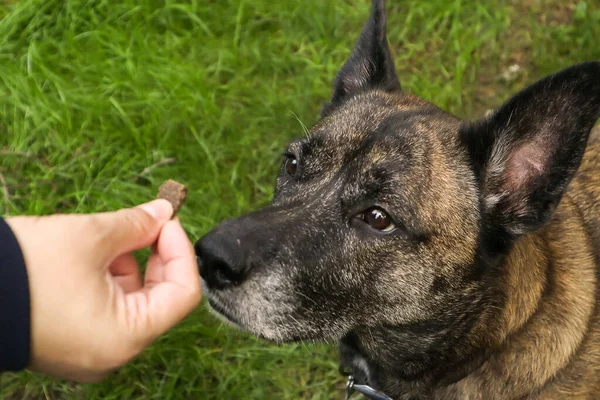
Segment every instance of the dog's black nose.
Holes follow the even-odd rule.
[[[207,284],[209,288],[222,289],[231,286],[238,285],[244,281],[248,270],[244,253],[238,244],[237,239],[214,232],[208,234],[195,243],[195,250],[200,274]]]

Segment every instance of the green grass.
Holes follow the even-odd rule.
[[[0,209],[3,215],[106,211],[133,205],[154,197],[158,185],[168,177],[187,183],[191,194],[180,218],[193,241],[219,221],[256,208],[268,201],[284,143],[303,134],[301,121],[308,126],[316,121],[321,105],[329,96],[332,77],[345,60],[370,9],[368,0],[280,2],[265,0],[151,0],[147,1],[71,0],[5,0],[0,6]],[[520,87],[548,73],[583,60],[600,59],[600,1],[523,0],[439,1],[389,0],[389,34],[404,88],[462,117],[473,117],[496,105]],[[97,385],[77,385],[26,372],[0,375],[0,399],[342,399],[344,379],[338,375],[335,348],[324,345],[304,344],[277,346],[259,341],[221,325],[201,307],[178,327],[159,340],[132,363]],[[507,81],[497,78],[515,62],[522,72]]]

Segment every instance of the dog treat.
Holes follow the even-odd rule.
[[[172,217],[174,217],[180,209],[185,201],[187,196],[187,187],[179,182],[169,179],[162,184],[159,188],[157,198],[167,199],[172,205],[174,210]]]

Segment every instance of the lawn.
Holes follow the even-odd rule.
[[[348,55],[370,8],[367,0],[306,0],[302,1],[236,0],[122,0],[0,0],[0,208],[2,215],[105,211],[130,206],[153,198],[160,182],[171,177],[187,184],[191,190],[188,202],[180,214],[182,222],[193,242],[221,220],[243,213],[268,202],[284,144],[316,121],[322,104],[329,98],[332,77]],[[460,116],[470,119],[493,107],[527,83],[576,62],[600,58],[600,1],[520,0],[445,1],[389,0],[389,37],[404,88]],[[30,373],[0,375],[0,399],[343,399],[344,378],[338,375],[335,347],[305,343],[277,347],[224,327],[203,307],[144,352],[139,358],[98,385],[77,385]]]

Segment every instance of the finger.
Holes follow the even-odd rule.
[[[169,223],[165,225],[157,241],[152,250],[152,255],[147,265],[145,277],[145,285],[159,283],[167,279],[166,272],[167,270],[166,265],[170,259],[180,257],[187,257],[191,256],[195,258],[195,254],[192,246],[177,217]]]
[[[157,245],[157,253],[159,262],[149,267],[147,273],[154,274],[158,280],[145,280],[150,282],[144,289],[147,307],[136,310],[144,309],[147,314],[145,320],[147,324],[145,334],[151,336],[147,339],[151,340],[162,334],[175,325],[191,312],[199,304],[201,296],[200,281],[196,266],[195,256],[192,245],[177,219],[169,222],[162,229]]]
[[[142,289],[142,275],[138,264],[133,254],[131,253],[125,253],[114,260],[109,267],[109,272],[112,276],[114,281],[123,289],[124,293],[128,293]]]
[[[109,259],[113,257],[149,246],[157,240],[161,228],[171,217],[173,209],[169,201],[158,199],[133,208],[124,209],[113,212],[101,213],[93,215],[95,228],[94,238],[97,238],[95,245],[96,250],[103,251]]]
[[[164,266],[159,254],[154,251],[148,260],[145,273],[144,280],[144,287],[149,287],[158,283],[164,281]]]

